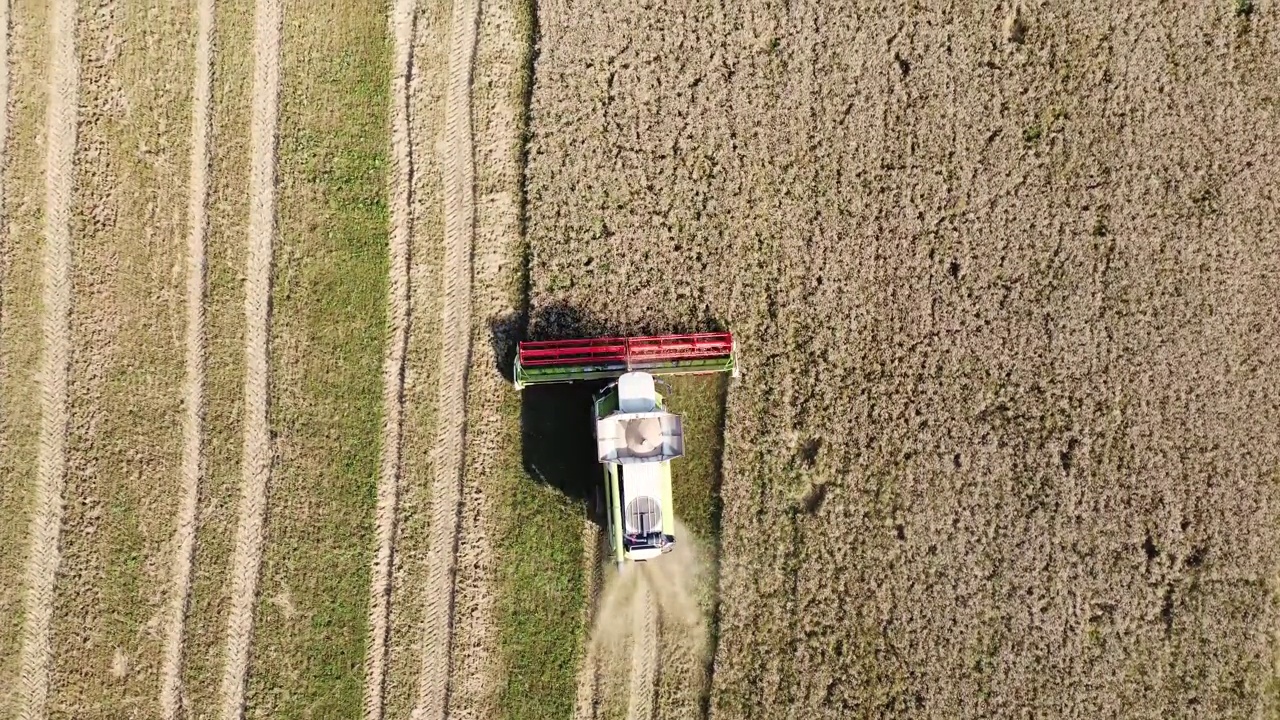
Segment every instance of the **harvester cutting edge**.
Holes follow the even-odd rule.
[[[616,337],[544,341],[524,341],[519,343],[513,371],[514,386],[518,390],[528,385],[616,378],[629,371],[643,371],[654,375],[729,372],[737,378],[736,356],[732,334],[725,332],[658,336]]]
[[[598,460],[603,468],[603,499],[601,511],[614,562],[622,569],[628,561],[648,561],[672,550],[675,542],[670,462],[684,454],[683,417],[667,411],[666,399],[657,389],[656,375],[729,372],[734,377],[738,376],[733,337],[730,333],[699,333],[680,335],[578,339],[558,341],[532,341],[519,343],[513,374],[516,390],[528,385],[597,380],[615,380],[594,394],[592,412]]]

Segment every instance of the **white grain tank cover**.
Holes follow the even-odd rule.
[[[621,376],[618,381],[619,407],[623,413],[643,412],[649,412],[657,409],[657,398],[654,380],[650,374],[643,372],[630,372]]]

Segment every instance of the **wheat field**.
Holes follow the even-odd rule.
[[[488,315],[512,312],[519,253],[517,164],[529,21],[523,6],[437,3],[210,2],[102,5],[69,1],[4,3],[3,241],[0,246],[0,353],[3,540],[0,717],[491,717],[500,665],[489,522],[495,500],[482,486],[503,427],[490,400],[510,391],[489,370]]]
[[[1280,9],[1273,0],[1107,3],[658,2],[594,4],[570,0],[195,0],[161,3],[13,0],[0,11],[0,718],[708,719],[905,717],[1274,718],[1280,709]],[[669,563],[620,578],[607,566],[588,491],[596,479],[583,390],[515,393],[507,375],[517,339],[714,330],[736,334],[741,377],[676,379],[669,400],[685,418],[689,452],[673,469],[682,547]]]
[[[652,3],[606,6],[561,2],[542,5],[527,168],[532,316],[560,322],[569,307],[584,325],[631,333],[728,326],[738,338],[745,373],[729,392],[725,419],[716,637],[710,717],[1269,717],[1275,710],[1278,496],[1277,262],[1278,34],[1274,3],[979,4],[977,3]]]

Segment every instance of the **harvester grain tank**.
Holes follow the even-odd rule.
[[[597,457],[603,468],[602,513],[613,560],[621,568],[628,562],[651,560],[671,551],[676,543],[672,494],[671,462],[684,454],[683,418],[668,410],[656,376],[728,372],[737,378],[737,364],[732,335],[726,332],[642,337],[620,337],[520,342],[513,374],[516,389],[531,385],[592,381],[608,382],[593,395],[592,417]]]

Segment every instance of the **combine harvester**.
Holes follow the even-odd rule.
[[[604,501],[598,510],[603,516],[614,562],[621,571],[628,561],[648,561],[672,550],[675,542],[671,476],[671,461],[684,454],[682,417],[669,412],[654,375],[729,373],[736,378],[738,373],[732,335],[726,332],[644,337],[579,339],[559,341],[531,341],[519,343],[513,376],[516,389],[541,384],[613,380],[593,395],[593,418],[598,461],[603,465]]]

